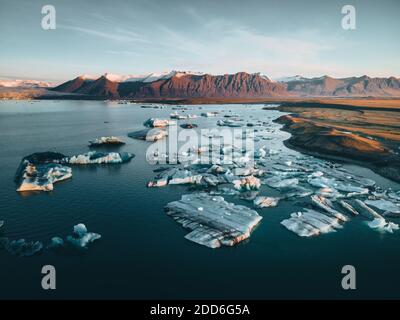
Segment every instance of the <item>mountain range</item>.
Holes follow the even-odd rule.
[[[221,99],[228,98],[267,98],[310,97],[400,97],[400,79],[395,77],[381,78],[374,78],[366,76],[342,78],[335,78],[328,76],[313,78],[306,78],[299,75],[273,80],[259,73],[253,73],[239,72],[234,74],[214,75],[202,73],[172,71],[158,74],[134,75],[121,76],[107,73],[99,77],[81,76],[51,88],[47,85],[41,85],[51,94],[57,95],[64,94],[70,97],[97,99],[174,99],[217,98]]]

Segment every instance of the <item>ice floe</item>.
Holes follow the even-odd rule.
[[[205,193],[184,194],[179,201],[170,202],[165,208],[167,214],[175,219],[175,221],[191,231],[185,238],[196,243],[212,248],[217,248],[223,245],[228,246],[232,246],[250,237],[251,232],[262,218],[257,212],[241,205],[237,205],[225,201],[223,197],[219,196],[212,196]]]
[[[68,167],[58,164],[40,164],[36,165],[28,163],[22,175],[19,186],[17,190],[18,192],[33,191],[52,191],[54,188],[54,183],[72,178],[72,169]]]
[[[93,151],[83,154],[77,155],[63,159],[63,162],[70,164],[76,165],[97,164],[118,164],[127,162],[131,160],[134,156],[133,154],[126,152],[120,152],[122,153],[114,152],[103,152]]]
[[[398,215],[400,214],[400,204],[397,204],[393,202],[383,199],[379,199],[377,200],[366,200],[365,203],[370,206],[372,206],[385,212],[387,212]]]
[[[233,180],[234,188],[238,190],[243,191],[259,190],[261,186],[261,181],[257,178],[251,175],[250,176],[246,176],[242,178],[237,180]]]
[[[300,212],[292,213],[289,219],[286,219],[281,222],[281,224],[291,231],[302,237],[306,237],[315,236],[325,233],[333,232],[337,229],[341,228],[338,218],[334,217],[327,216],[326,214],[309,209],[305,209],[304,211]]]
[[[27,257],[32,256],[41,252],[43,248],[43,243],[39,241],[27,241],[24,239],[14,240],[10,240],[7,238],[0,238],[0,248],[4,249],[11,254],[20,257]]]
[[[261,208],[274,207],[278,205],[280,199],[275,197],[271,197],[259,196],[254,199],[254,205],[259,208]]]
[[[72,178],[72,170],[68,167],[54,162],[60,161],[66,156],[61,153],[45,152],[43,153],[36,153],[23,158],[15,175],[15,179],[19,186],[18,185],[17,191],[21,192],[28,191],[52,191],[54,188],[54,183]]]
[[[154,128],[155,129],[145,129],[129,133],[128,132],[128,136],[131,138],[153,142],[160,140],[167,136],[168,136],[168,132],[166,130]]]
[[[113,136],[109,136],[105,137],[102,137],[92,140],[89,141],[89,146],[95,147],[93,146],[112,145],[124,145],[125,143],[124,141],[117,137]]]
[[[147,120],[146,120],[143,125],[149,127],[164,127],[172,125],[176,125],[176,122],[172,120],[167,119],[163,119],[151,118]]]
[[[86,227],[84,224],[80,223],[80,224],[75,225],[73,229],[73,234],[67,237],[66,239],[68,243],[74,247],[84,249],[86,249],[88,245],[89,244],[101,238],[101,235],[96,233],[90,232],[88,232]]]

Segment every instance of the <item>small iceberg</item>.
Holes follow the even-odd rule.
[[[366,200],[365,202],[367,205],[372,206],[385,212],[387,212],[396,215],[400,215],[400,205],[395,203],[388,200],[382,199],[378,199],[380,200]]]
[[[240,191],[244,191],[259,190],[261,186],[261,183],[259,179],[251,175],[252,176],[247,176],[242,178],[239,180],[233,180],[234,188]]]
[[[133,154],[126,152],[116,153],[118,152],[108,152],[110,153],[104,152],[93,151],[87,153],[70,157],[63,160],[66,163],[74,165],[98,164],[118,164],[125,163],[131,160],[134,156]]]
[[[164,127],[174,125],[176,125],[176,122],[172,120],[166,119],[164,119],[150,118],[143,123],[144,126],[149,127],[154,127],[152,128],[160,127]]]
[[[212,248],[217,248],[223,245],[228,246],[232,246],[250,237],[250,234],[262,218],[257,212],[241,205],[237,205],[225,201],[223,197],[219,196],[212,196],[205,193],[187,194],[182,196],[181,200],[169,203],[165,208],[166,213],[173,218],[180,224],[191,231],[185,238],[196,243]]]
[[[13,255],[20,257],[25,257],[32,256],[41,252],[43,248],[43,243],[39,241],[26,241],[25,239],[13,240],[11,241],[7,238],[0,238],[0,248],[3,248],[8,252]]]
[[[106,137],[102,137],[92,140],[89,141],[89,146],[93,147],[107,145],[123,145],[126,143],[117,137],[113,136],[108,136]]]
[[[151,142],[154,142],[162,139],[168,135],[167,131],[165,130],[154,128],[156,129],[145,129],[134,132],[128,133],[128,137],[135,139],[143,140]]]
[[[282,179],[279,177],[270,177],[272,178],[265,179],[265,183],[272,188],[280,189],[285,188],[293,187],[297,185],[298,185],[299,181],[297,178],[283,179]]]
[[[200,114],[202,115],[200,116],[207,117],[214,117],[218,115],[218,112],[205,112]]]
[[[330,217],[325,214],[310,209],[306,209],[302,212],[292,213],[289,219],[286,219],[281,222],[281,224],[291,231],[302,237],[309,237],[331,232],[335,232],[336,230],[341,228],[338,218]]]
[[[184,123],[186,124],[181,124],[180,127],[184,129],[194,129],[198,127],[198,125],[196,124],[188,123]]]
[[[88,232],[86,227],[84,224],[80,223],[80,224],[75,225],[73,229],[73,234],[69,236],[67,236],[67,242],[73,246],[74,247],[82,249],[87,249],[88,244],[89,244],[101,238],[101,235],[96,233]]]
[[[322,196],[318,195],[312,195],[311,198],[312,203],[316,206],[322,209],[331,215],[344,222],[348,220],[348,218],[341,213],[334,209],[333,206],[332,202],[328,199]]]
[[[375,218],[374,220],[367,222],[368,226],[373,229],[375,229],[382,232],[386,232],[393,233],[393,231],[398,230],[399,230],[399,228],[398,224],[394,224],[396,223],[386,221],[384,218]]]
[[[168,185],[168,184],[172,185],[185,184],[200,184],[202,179],[202,175],[192,173],[192,171],[180,168],[172,168],[164,171],[160,173],[160,174],[147,184],[148,187],[162,187]]]
[[[280,199],[278,198],[271,197],[259,196],[254,199],[254,205],[259,208],[276,207],[278,204]]]

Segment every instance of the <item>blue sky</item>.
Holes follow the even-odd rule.
[[[399,42],[400,18],[400,0],[329,1],[249,0],[245,1],[231,0],[130,0],[97,1],[53,0],[42,1],[30,0],[0,0],[0,78],[24,78],[55,81],[62,81],[83,74],[99,75],[105,73],[130,74],[180,70],[201,71],[215,74],[230,73],[241,71],[260,72],[274,78],[299,74],[310,77],[327,74],[337,77],[369,75],[374,76],[400,76]],[[346,4],[352,4],[356,7],[357,29],[348,31],[341,29],[341,7]],[[41,7],[50,3],[56,7],[57,29],[45,31],[41,27]]]

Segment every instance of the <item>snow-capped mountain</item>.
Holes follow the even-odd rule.
[[[13,88],[47,88],[52,87],[55,85],[53,83],[35,80],[0,80],[0,87]]]
[[[308,79],[298,75],[294,75],[296,76],[284,77],[274,79],[274,81],[284,83],[295,81],[304,81]]]

